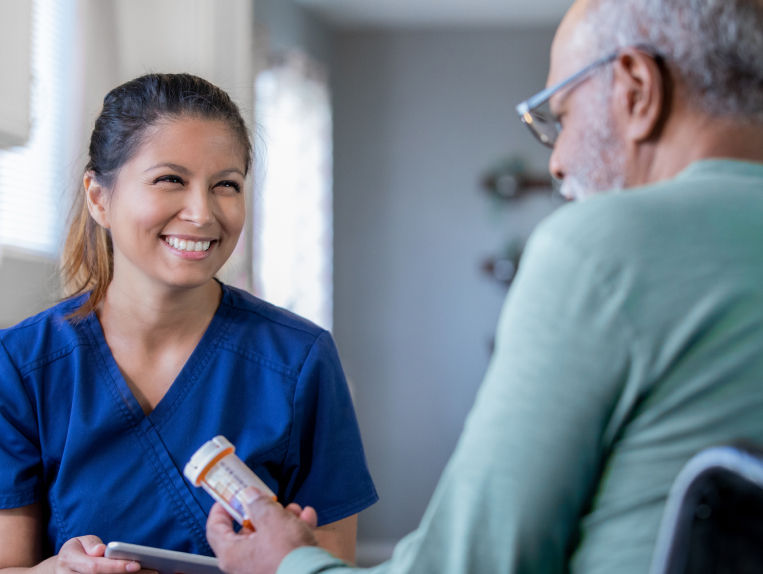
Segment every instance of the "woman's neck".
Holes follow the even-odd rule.
[[[209,324],[219,304],[222,294],[221,286],[217,281],[211,280],[203,286],[187,289],[139,289],[114,281],[109,287],[105,298],[98,310],[97,314],[105,332],[112,337],[129,337],[137,343],[141,340],[144,345],[164,345],[172,341],[179,341],[189,338],[197,339]]]

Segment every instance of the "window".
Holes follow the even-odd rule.
[[[332,203],[332,124],[329,89],[321,69],[301,55],[292,54],[259,74],[255,85],[255,187],[253,213],[253,260],[255,292],[266,300],[287,308],[328,329],[332,327],[332,260],[333,238]]]
[[[0,244],[51,256],[58,255],[64,221],[62,205],[72,177],[67,144],[72,127],[66,120],[72,117],[71,86],[75,21],[73,0],[34,0],[32,11],[31,73],[32,77],[30,110],[31,118],[30,137],[26,145],[0,151]]]

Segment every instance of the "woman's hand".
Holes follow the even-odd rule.
[[[293,503],[284,508],[269,497],[251,488],[245,491],[241,501],[245,506],[247,515],[253,523],[255,531],[244,528],[237,533],[233,529],[231,516],[217,503],[212,507],[207,523],[207,538],[219,561],[220,568],[228,574],[257,574],[274,573],[285,556],[298,547],[318,544],[313,531],[316,527],[317,517],[314,509],[310,507],[303,508]]]
[[[43,522],[40,502],[21,507],[0,510],[0,574],[119,574],[126,573],[155,574],[154,571],[142,570],[138,562],[127,560],[115,560],[104,557],[106,547],[99,537],[93,535],[76,537],[65,542],[57,555],[43,559],[41,542],[43,537]]]
[[[106,546],[97,536],[88,535],[73,538],[64,543],[55,559],[55,574],[120,574],[126,572],[135,573],[142,569],[137,561],[113,559],[104,557]]]

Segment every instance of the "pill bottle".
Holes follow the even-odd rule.
[[[235,446],[222,435],[218,435],[204,444],[194,453],[184,469],[184,476],[196,486],[200,486],[216,500],[220,502],[236,521],[243,526],[254,529],[246,514],[242,503],[237,496],[248,487],[253,486],[263,493],[270,496],[276,501],[276,496],[272,491],[235,453]]]

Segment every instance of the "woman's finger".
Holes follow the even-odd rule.
[[[86,535],[84,536],[76,537],[76,539],[80,544],[85,553],[90,556],[98,556],[96,557],[104,556],[106,546],[98,536],[92,535]]]
[[[61,573],[98,574],[122,574],[126,572],[135,573],[142,569],[138,562],[130,560],[119,560],[102,557],[105,547],[97,537],[88,536],[71,539],[63,545],[56,558],[56,571]],[[88,551],[95,553],[95,556],[88,554]]]

